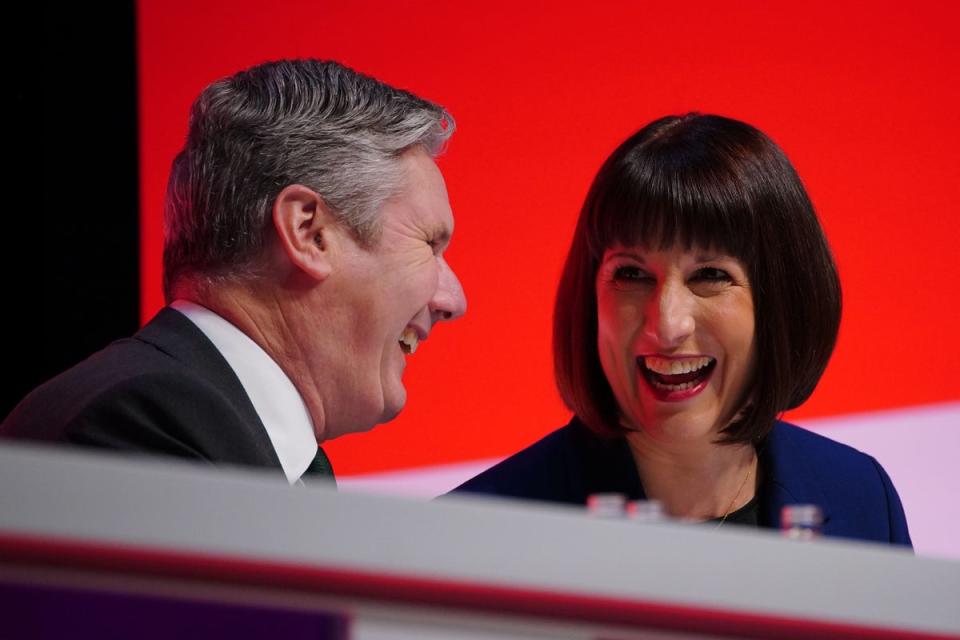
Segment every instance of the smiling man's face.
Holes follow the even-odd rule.
[[[341,329],[345,344],[340,345],[344,361],[338,368],[337,395],[338,413],[348,412],[345,422],[369,427],[393,419],[405,405],[407,394],[401,378],[407,361],[438,321],[457,319],[466,311],[466,300],[460,282],[443,255],[453,234],[454,221],[442,175],[429,155],[421,147],[414,147],[400,158],[407,179],[404,188],[382,206],[379,219],[381,231],[373,248],[363,248],[354,243],[350,244],[338,261],[337,277],[342,297]],[[362,430],[349,427],[346,431]]]

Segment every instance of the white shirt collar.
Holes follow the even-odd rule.
[[[234,325],[209,309],[186,300],[176,300],[170,306],[184,315],[196,325],[214,345],[233,370],[251,401],[267,432],[289,483],[296,484],[315,457],[318,447],[314,433],[313,424],[305,403],[293,384],[276,362],[254,341]]]

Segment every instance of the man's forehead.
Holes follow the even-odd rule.
[[[427,215],[435,225],[444,227],[447,237],[452,233],[453,219],[444,178],[439,168],[432,157],[427,154],[425,150],[419,148],[408,151],[405,155],[409,194],[415,197],[424,209],[423,213]]]
[[[405,183],[399,191],[385,203],[381,213],[381,220],[391,220],[390,224],[399,224],[423,236],[433,244],[444,246],[450,242],[454,229],[454,220],[442,175],[431,156],[420,147],[406,151],[399,160],[404,167]]]
[[[426,185],[439,181],[440,185],[444,185],[442,175],[432,156],[420,145],[416,145],[403,153],[400,157],[400,161],[404,166],[408,182],[411,186]]]

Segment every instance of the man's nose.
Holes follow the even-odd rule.
[[[681,347],[694,331],[695,324],[692,293],[681,284],[667,282],[658,286],[646,305],[645,331],[658,347],[666,351]]]
[[[454,320],[462,316],[466,312],[467,303],[461,283],[443,257],[438,258],[440,266],[438,287],[437,291],[429,305],[431,313],[435,320]]]

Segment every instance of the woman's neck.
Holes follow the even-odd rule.
[[[706,520],[723,517],[747,504],[756,495],[757,479],[757,457],[753,445],[723,445],[710,442],[665,442],[652,439],[644,431],[634,431],[626,436],[647,498],[660,501],[672,517],[695,520]]]

